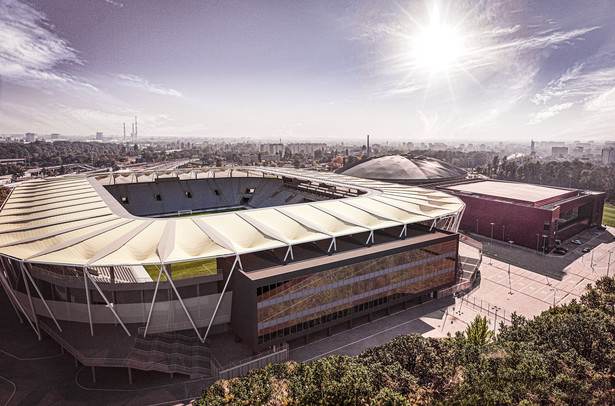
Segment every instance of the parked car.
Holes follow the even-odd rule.
[[[587,253],[590,252],[591,249],[588,247],[584,247],[582,250],[583,253]]]
[[[581,245],[581,241],[577,239],[573,240],[572,239],[571,243],[577,245]]]
[[[565,255],[566,253],[566,251],[556,249],[556,250],[553,251],[554,254],[559,255]]]
[[[601,231],[605,231],[606,229],[606,227],[601,225],[601,226],[596,227],[597,229]]]

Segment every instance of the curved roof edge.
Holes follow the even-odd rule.
[[[170,263],[244,254],[401,225],[442,220],[441,228],[456,232],[465,205],[460,199],[439,191],[351,177],[333,173],[280,168],[250,167],[235,167],[243,176],[276,176],[361,191],[361,196],[313,202],[183,218],[148,218],[131,215],[100,184],[117,176],[127,177],[125,173],[100,176],[74,175],[28,181],[16,187],[0,212],[0,255],[27,262],[76,266],[113,266]],[[174,176],[186,178],[211,175],[207,170],[160,171],[161,176]],[[130,172],[135,179],[157,172]]]

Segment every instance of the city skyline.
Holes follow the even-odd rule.
[[[480,141],[571,140],[593,139],[599,142],[615,139],[615,7],[609,0],[596,0],[580,9],[574,1],[464,1],[453,4],[430,1],[407,1],[403,3],[357,2],[279,2],[127,1],[103,0],[84,3],[77,0],[39,1],[0,0],[0,133],[53,132],[69,135],[86,135],[101,131],[110,135],[121,135],[124,121],[128,127],[138,115],[140,136],[246,137],[295,139],[325,138],[356,139],[368,134],[379,140],[444,142],[459,139]]]

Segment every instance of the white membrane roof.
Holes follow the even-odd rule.
[[[99,178],[77,175],[42,179],[25,182],[14,189],[0,212],[0,255],[36,263],[82,266],[101,266],[169,263],[250,253],[419,222],[431,222],[440,218],[461,215],[465,206],[460,199],[440,191],[355,178],[337,174],[287,169],[244,167],[232,171],[208,170],[116,173]],[[152,181],[156,176],[176,176],[182,179],[200,179],[214,177],[242,177],[252,175],[291,178],[352,193],[362,192],[361,196],[265,208],[180,218],[149,218],[133,216],[104,189],[103,184]]]

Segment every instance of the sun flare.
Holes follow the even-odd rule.
[[[418,32],[410,38],[410,49],[409,56],[416,67],[428,70],[430,73],[447,72],[459,64],[459,60],[465,51],[464,43],[461,34],[455,27],[448,24],[440,17],[440,13],[438,7],[434,7],[430,15],[429,24],[419,28]]]

